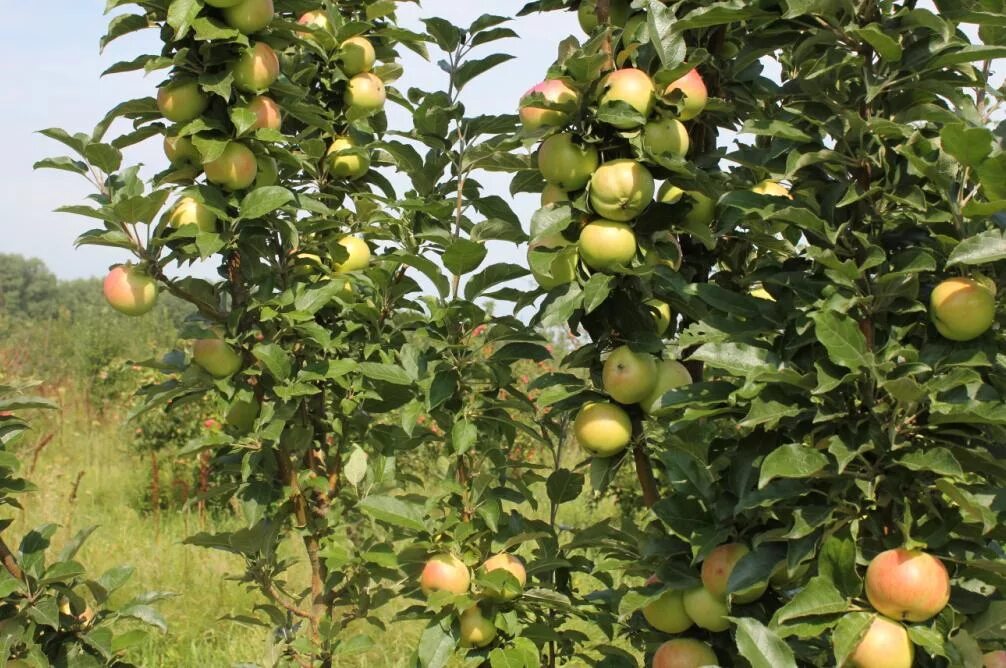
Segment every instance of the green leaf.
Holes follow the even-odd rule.
[[[378,521],[409,530],[420,532],[425,530],[423,519],[422,507],[416,504],[408,502],[400,498],[387,496],[368,496],[359,503],[360,510]]]
[[[490,265],[469,278],[464,290],[465,298],[471,302],[490,289],[500,284],[528,276],[528,271],[519,265],[506,263],[498,263]]]
[[[856,648],[868,629],[874,618],[873,614],[858,612],[853,612],[845,615],[840,619],[832,634],[834,657],[837,666],[845,666],[849,656]]]
[[[282,186],[264,186],[251,191],[243,198],[240,208],[241,219],[253,219],[260,218],[282,207],[294,199],[294,194]]]
[[[954,248],[947,261],[947,267],[960,264],[969,265],[981,265],[1000,261],[1006,258],[1006,237],[1001,230],[990,230],[965,239]]]
[[[455,72],[452,78],[455,87],[460,90],[473,79],[485,72],[493,68],[514,58],[515,56],[509,54],[499,53],[495,53],[480,59],[469,60],[461,64]]]
[[[580,495],[584,487],[585,479],[582,474],[566,469],[558,469],[551,474],[547,480],[546,487],[549,499],[557,505],[576,500]]]
[[[976,640],[999,639],[1006,637],[1006,601],[990,601],[987,609],[980,614],[971,618],[964,627]]]
[[[915,450],[896,459],[898,464],[910,470],[928,472],[940,476],[955,478],[959,480],[964,479],[964,472],[960,463],[947,448],[939,447]]]
[[[775,612],[772,622],[772,626],[779,626],[791,620],[804,617],[833,614],[844,612],[848,609],[849,605],[848,601],[828,578],[818,576],[813,578],[788,602]]]
[[[824,454],[812,447],[794,443],[781,446],[766,456],[761,466],[758,488],[762,489],[772,480],[776,478],[806,478],[814,476],[825,468],[829,462],[828,458]]]
[[[402,367],[390,364],[363,362],[358,365],[358,370],[365,376],[372,379],[393,384],[406,386],[412,384],[413,380],[406,371]]]
[[[347,480],[355,487],[365,478],[368,468],[368,455],[361,447],[355,446],[347,461],[344,469],[344,473]]]
[[[688,359],[702,361],[713,367],[727,371],[737,376],[744,377],[769,369],[777,370],[781,362],[776,354],[768,350],[741,343],[729,342],[725,343],[710,343],[702,345]]]
[[[289,353],[280,346],[276,344],[257,344],[252,351],[253,356],[260,361],[274,378],[279,381],[286,381],[291,377],[293,360]]]
[[[854,28],[847,31],[851,34],[858,37],[872,46],[882,59],[894,62],[900,61],[902,54],[902,48],[896,39],[895,39],[877,23],[871,23],[860,28]]]
[[[422,668],[444,668],[453,656],[457,642],[451,633],[444,629],[437,620],[432,620],[421,635],[416,651],[416,655]]]
[[[475,445],[478,435],[478,430],[476,425],[466,420],[461,420],[453,425],[451,432],[451,442],[454,452],[458,454],[462,454],[468,451],[471,447]]]
[[[455,239],[444,253],[442,257],[445,267],[455,275],[463,275],[475,270],[486,257],[487,251],[485,244],[476,242],[466,239]]]
[[[757,619],[745,617],[743,618],[730,618],[736,623],[735,639],[738,650],[743,657],[751,664],[752,668],[796,668],[797,664],[792,649],[774,632],[763,625]]]
[[[598,308],[609,297],[614,276],[598,272],[593,274],[583,287],[583,306],[585,313],[589,314]]]
[[[871,361],[867,354],[867,345],[865,337],[858,324],[849,317],[833,311],[820,311],[810,315],[815,324],[816,336],[826,349],[830,360],[835,363],[855,371],[865,366],[869,366]]]
[[[943,150],[957,158],[962,164],[971,167],[976,167],[990,155],[993,145],[993,134],[985,128],[969,127],[962,123],[944,125],[940,132],[941,145]]]

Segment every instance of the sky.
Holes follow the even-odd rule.
[[[167,72],[118,74],[101,77],[100,73],[116,62],[160,50],[157,30],[148,30],[121,37],[99,54],[99,43],[109,17],[103,15],[105,0],[58,0],[48,5],[44,39],[37,31],[13,29],[0,40],[0,75],[6,83],[6,94],[0,96],[0,124],[4,129],[6,159],[0,162],[0,199],[7,204],[0,220],[0,252],[40,258],[60,278],[67,279],[105,275],[110,265],[128,259],[121,250],[87,246],[75,250],[72,242],[91,222],[83,217],[53,212],[58,205],[83,204],[93,189],[82,177],[66,172],[31,168],[41,158],[65,154],[62,145],[36,133],[51,126],[88,134],[109,109],[122,100],[150,96]],[[511,24],[521,39],[496,42],[496,48],[517,56],[466,88],[462,97],[470,115],[515,109],[521,93],[540,80],[556,55],[557,44],[567,35],[580,33],[574,13],[552,13],[522,18]],[[505,0],[460,2],[456,0],[425,0],[421,9],[406,2],[398,14],[401,25],[419,30],[418,16],[441,16],[463,27],[485,12],[511,16],[525,4],[525,0]],[[445,88],[445,75],[436,65],[402,49],[407,84],[428,90]],[[144,163],[161,168],[165,160],[159,139],[153,138],[125,152],[124,164]],[[35,2],[5,2],[5,26],[28,26],[36,24],[39,10]],[[536,204],[532,196],[520,195],[514,206],[527,225]],[[509,199],[507,177],[482,179],[494,193]],[[514,260],[517,249],[495,246],[486,262]]]

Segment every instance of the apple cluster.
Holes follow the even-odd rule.
[[[505,604],[517,598],[527,583],[526,569],[520,558],[504,552],[492,556],[485,560],[479,570],[482,579],[476,595],[492,604]],[[468,594],[472,588],[471,572],[466,564],[455,555],[448,553],[438,553],[427,560],[421,573],[419,583],[423,592],[428,596],[437,591],[458,595]],[[496,639],[498,633],[495,624],[484,615],[483,609],[478,602],[471,605],[465,605],[459,614],[460,641],[461,647],[480,648],[489,645]]]

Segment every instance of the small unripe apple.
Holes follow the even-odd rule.
[[[187,225],[196,225],[201,232],[212,232],[216,230],[217,216],[203,204],[192,197],[186,196],[180,199],[170,212],[167,224],[174,228],[179,229]]]
[[[866,571],[865,588],[867,597],[874,608],[891,619],[915,622],[923,622],[938,614],[948,603],[950,595],[949,577],[946,568],[939,559],[922,551],[897,548],[882,552],[871,560]]]
[[[474,605],[462,613],[460,619],[460,643],[462,647],[471,647],[480,648],[491,644],[497,636],[497,630],[494,624],[483,616],[478,605]]]
[[[528,248],[529,266],[532,275],[541,288],[550,290],[561,285],[567,284],[575,280],[578,255],[574,252],[557,252],[552,254],[548,275],[536,270],[530,261],[530,254],[539,249],[564,249],[572,244],[560,234],[556,234],[536,239],[530,243]]]
[[[969,341],[985,333],[994,323],[996,304],[994,294],[981,284],[970,278],[956,277],[942,281],[932,292],[930,298],[930,317],[936,328],[943,337],[955,341]]]
[[[650,307],[654,317],[654,329],[657,334],[661,336],[667,332],[673,319],[673,315],[669,304],[655,298],[647,299],[645,304]]]
[[[684,158],[690,148],[690,140],[685,126],[675,118],[663,118],[658,120],[648,122],[644,128],[642,138],[644,148],[651,154],[655,156],[669,156]]]
[[[277,80],[280,70],[280,64],[276,52],[267,44],[263,42],[258,42],[243,51],[234,66],[232,72],[235,86],[243,91],[251,93],[260,93],[268,89]]]
[[[435,591],[446,591],[458,594],[463,594],[469,590],[471,578],[468,567],[455,555],[447,553],[441,553],[433,556],[426,562],[420,577],[420,585],[423,592],[428,595]]]
[[[228,143],[223,152],[217,159],[204,164],[204,170],[207,178],[210,182],[223,187],[228,190],[239,190],[247,188],[253,184],[257,175],[258,167],[257,161],[253,152],[241,143],[232,141]]]
[[[709,631],[718,632],[727,630],[730,625],[727,606],[724,601],[707,590],[703,585],[684,592],[683,601],[686,612],[696,625]]]
[[[624,102],[634,109],[645,118],[649,116],[653,109],[655,101],[655,91],[653,83],[648,74],[641,70],[633,68],[624,68],[610,73],[602,80],[601,87],[600,108],[602,109],[617,102]],[[615,127],[623,130],[637,127],[637,123],[630,120],[621,120],[608,123]]]
[[[202,170],[202,157],[192,141],[188,137],[176,136],[165,136],[163,146],[165,154],[172,166],[177,168],[192,167]]]
[[[541,82],[530,89],[521,97],[519,116],[525,130],[534,131],[542,127],[560,127],[567,124],[579,105],[580,97],[578,92],[561,79],[551,79]],[[534,106],[534,102],[527,99],[535,93],[543,95],[545,99],[552,106],[548,108]]]
[[[355,151],[356,145],[347,137],[336,137],[328,149],[326,156],[326,165],[330,174],[338,178],[343,178],[354,180],[364,176],[370,168],[370,160],[366,153]]]
[[[225,418],[226,424],[237,432],[243,434],[249,432],[252,428],[260,412],[260,405],[257,401],[240,399],[233,402],[229,408]]]
[[[257,32],[267,27],[272,21],[275,12],[274,9],[273,0],[245,0],[224,9],[223,14],[226,23],[231,27],[246,35]]]
[[[913,664],[914,648],[906,629],[900,624],[878,615],[872,622],[862,639],[848,659],[848,665],[852,668],[911,668]]]
[[[363,73],[371,71],[376,61],[376,54],[372,43],[366,38],[362,36],[355,36],[344,40],[340,46],[338,58],[344,73],[351,77]]]
[[[714,668],[720,665],[719,661],[715,653],[708,644],[694,639],[686,638],[676,638],[662,644],[657,650],[653,657],[651,668]]]
[[[157,105],[160,112],[166,119],[176,123],[183,123],[191,121],[199,117],[208,108],[209,98],[201,90],[198,83],[194,81],[176,81],[158,88]]]
[[[662,396],[669,391],[676,388],[691,384],[693,381],[686,367],[678,361],[666,359],[660,361],[657,366],[657,379],[653,390],[639,402],[641,407],[645,413],[650,414],[659,408],[658,403]]]
[[[150,311],[156,303],[158,292],[157,283],[152,277],[133,265],[118,265],[113,267],[103,282],[103,293],[109,305],[118,312],[131,316],[140,316]]]
[[[983,668],[1006,668],[1006,651],[1002,650],[998,650],[985,653],[983,656]]]
[[[605,457],[617,454],[625,449],[631,440],[632,432],[631,420],[626,412],[615,404],[604,402],[590,402],[583,405],[575,418],[573,428],[575,437],[580,446],[589,452]]]
[[[220,379],[229,377],[241,369],[242,365],[242,358],[228,343],[219,338],[197,339],[193,345],[193,361],[213,377]]]
[[[602,219],[598,219],[585,225],[581,231],[578,245],[579,253],[585,264],[596,271],[611,271],[620,265],[628,265],[635,256],[637,247],[635,235],[631,227],[624,223]]]
[[[649,353],[637,353],[628,346],[623,345],[611,352],[604,363],[602,373],[603,389],[616,401],[623,404],[635,404],[651,393],[657,382],[657,359]]]
[[[655,189],[654,179],[647,168],[633,159],[619,159],[604,163],[591,176],[589,197],[591,206],[598,215],[606,219],[623,222],[636,218],[652,203]]]
[[[663,97],[668,98],[676,91],[680,91],[683,97],[679,104],[678,118],[683,121],[693,119],[701,113],[707,104],[708,98],[707,88],[697,70],[693,69],[667,86],[663,93]]]
[[[386,99],[386,93],[383,81],[376,75],[369,72],[364,72],[353,76],[349,81],[344,96],[344,102],[348,107],[368,112],[376,111],[384,107]]]
[[[363,239],[353,236],[348,236],[339,240],[339,244],[345,248],[349,254],[348,259],[341,263],[336,263],[334,267],[335,273],[347,273],[366,268],[369,264],[371,257],[371,252],[369,247]]]
[[[764,195],[786,198],[792,200],[793,198],[787,187],[777,182],[770,180],[764,180],[751,188],[752,192]]]
[[[577,14],[581,30],[590,35],[598,25],[597,6],[597,0],[583,0],[579,6]],[[608,24],[620,26],[624,24],[630,14],[630,0],[610,0],[609,5]]]
[[[562,202],[569,201],[569,196],[567,192],[558,186],[548,183],[547,182],[541,194],[540,205],[543,207],[552,204],[556,204]]]
[[[693,626],[693,620],[685,613],[682,591],[666,590],[655,600],[642,609],[642,613],[647,622],[655,629],[667,633],[677,634],[682,632]]]
[[[578,190],[586,186],[592,174],[598,167],[598,152],[592,145],[581,145],[574,142],[572,134],[562,133],[548,137],[541,145],[538,152],[538,168],[546,181],[566,191]]]
[[[282,112],[278,104],[271,98],[263,95],[259,95],[252,99],[247,106],[248,110],[255,114],[256,120],[250,129],[267,129],[279,131],[282,125]]]
[[[527,580],[526,570],[522,560],[515,556],[507,553],[501,553],[493,556],[488,559],[483,563],[482,568],[483,572],[489,573],[495,570],[503,570],[509,573],[515,578],[522,589],[526,586]],[[512,600],[517,597],[517,593],[506,591],[490,591],[486,590],[486,595],[495,600],[506,601]]]

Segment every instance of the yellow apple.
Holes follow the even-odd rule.
[[[857,647],[849,657],[847,665],[851,668],[912,668],[914,655],[914,647],[906,630],[902,625],[878,615],[871,623]]]
[[[628,265],[636,255],[637,246],[635,234],[630,226],[624,223],[602,219],[597,219],[585,225],[581,231],[578,246],[580,255],[586,265],[597,271],[612,271],[619,265]]]
[[[187,225],[196,225],[201,232],[212,232],[216,230],[217,216],[199,201],[189,196],[183,196],[176,204],[171,211],[168,218],[168,224],[177,229]]]
[[[652,175],[646,167],[636,161],[628,159],[620,159],[604,163],[592,174],[590,182],[590,203],[593,210],[600,216],[609,220],[624,222],[632,220],[641,214],[653,201],[655,186]]]
[[[592,453],[602,456],[612,456],[624,450],[632,439],[632,425],[628,414],[617,405],[605,402],[588,402],[580,409],[574,421],[573,429],[575,438],[582,448]]]
[[[996,304],[994,294],[980,283],[969,278],[957,277],[943,280],[932,292],[930,299],[930,317],[942,337],[955,341],[969,341],[981,335],[991,327],[994,321]]]
[[[602,110],[618,102],[624,102],[645,118],[649,116],[653,109],[655,101],[655,90],[652,80],[647,73],[639,69],[631,68],[624,68],[610,73],[601,82],[601,95],[598,107]],[[624,130],[636,127],[636,122],[629,120],[619,120],[614,122],[609,121],[614,127]]]
[[[339,244],[347,250],[349,257],[341,263],[336,263],[334,267],[335,273],[347,273],[363,269],[369,265],[371,257],[371,252],[369,247],[363,239],[353,236],[348,236],[339,240]]]
[[[684,608],[686,612],[696,625],[709,631],[718,632],[727,630],[731,622],[727,619],[728,610],[724,601],[710,592],[703,585],[684,592],[683,599]]]
[[[691,384],[693,381],[686,367],[678,361],[667,359],[660,361],[657,367],[657,379],[654,387],[650,393],[639,402],[644,412],[650,415],[660,407],[658,403],[664,394],[675,388]]]
[[[460,619],[460,643],[462,647],[471,647],[480,648],[491,644],[497,636],[497,630],[494,624],[483,616],[477,604],[462,612]]]
[[[663,336],[669,328],[673,319],[673,315],[669,304],[655,298],[645,300],[645,304],[651,308],[651,311],[654,316],[654,330],[659,336]]]
[[[654,601],[650,603],[642,609],[642,613],[647,622],[654,628],[662,632],[675,634],[683,632],[693,625],[693,620],[685,613],[682,591],[666,590]]]

